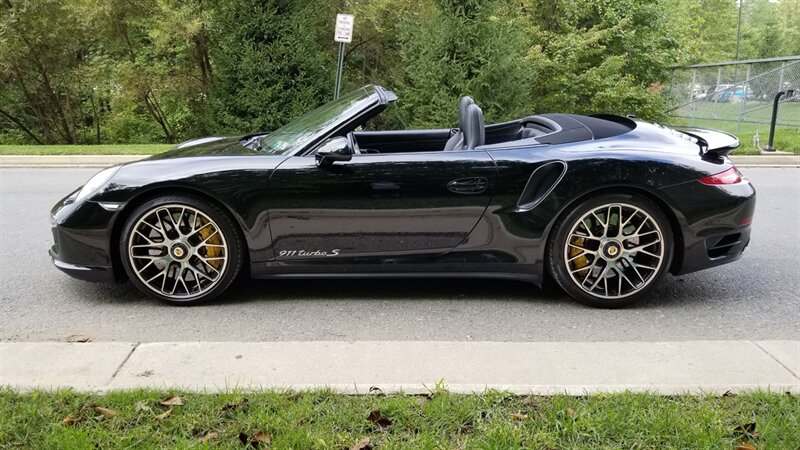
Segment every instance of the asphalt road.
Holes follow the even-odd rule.
[[[71,279],[52,267],[46,252],[52,242],[48,220],[49,209],[61,197],[90,177],[97,169],[0,169],[0,340],[20,341],[65,340],[72,335],[84,335],[95,341],[118,341],[405,340],[565,341],[632,341],[800,339],[800,169],[744,169],[759,193],[751,245],[740,262],[685,276],[668,278],[648,301],[629,309],[611,311],[590,309],[575,303],[555,288],[540,290],[531,285],[507,281],[479,280],[254,281],[236,286],[222,301],[200,307],[170,307],[139,294],[131,284],[115,285],[92,284]]]

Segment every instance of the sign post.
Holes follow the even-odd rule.
[[[340,93],[342,74],[344,59],[344,53],[345,43],[349,43],[352,41],[352,37],[354,25],[354,16],[349,14],[337,14],[334,40],[339,43],[339,52],[335,84],[334,99],[338,98]]]

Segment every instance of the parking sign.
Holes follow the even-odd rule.
[[[354,16],[350,14],[337,14],[336,21],[335,36],[334,38],[336,42],[350,43],[352,41],[352,37],[354,25]]]

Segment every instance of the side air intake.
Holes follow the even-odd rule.
[[[528,211],[536,207],[556,186],[566,172],[567,166],[565,162],[561,161],[554,161],[545,164],[537,168],[531,175],[517,203],[519,211]]]

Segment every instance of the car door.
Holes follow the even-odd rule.
[[[465,151],[354,155],[350,161],[340,161],[326,167],[318,166],[313,156],[297,156],[289,158],[276,168],[269,182],[269,220],[276,260],[312,260],[346,262],[376,262],[399,261],[444,253],[456,247],[466,238],[482,216],[490,200],[496,180],[496,165],[487,152],[480,150]]]

